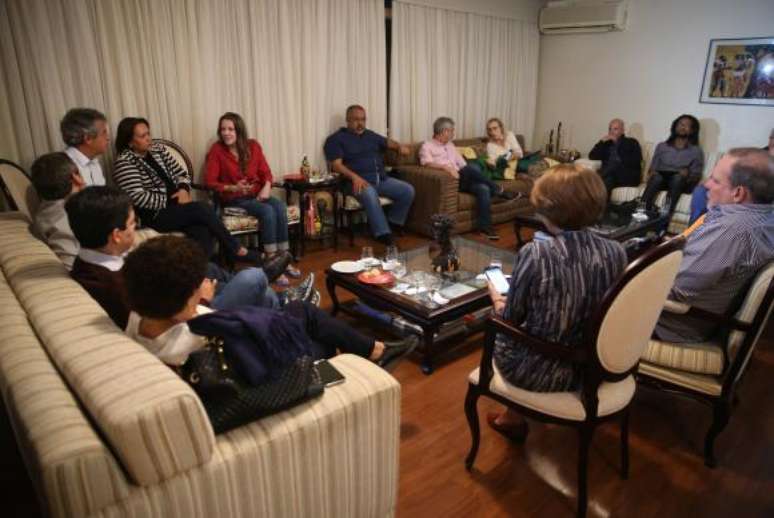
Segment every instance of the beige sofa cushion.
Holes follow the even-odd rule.
[[[653,364],[694,373],[718,375],[722,373],[724,366],[723,352],[720,344],[712,342],[690,343],[674,343],[651,339],[644,354],[642,359]]]
[[[132,479],[139,484],[153,484],[208,461],[214,448],[214,434],[199,399],[188,385],[141,346],[128,338],[116,328],[102,309],[67,273],[62,264],[46,246],[29,234],[26,222],[0,214],[0,266],[22,308],[57,369],[100,429]]]

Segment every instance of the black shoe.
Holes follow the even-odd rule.
[[[391,228],[391,232],[394,237],[404,237],[405,235],[405,231],[403,226],[394,224],[390,226]]]
[[[480,233],[490,240],[499,240],[500,238],[499,236],[492,227],[487,227],[479,230],[479,234]]]
[[[234,254],[234,261],[238,262],[249,263],[260,267],[261,263],[261,258],[259,252],[255,250],[248,249],[246,254],[241,256]]]
[[[379,366],[388,371],[393,369],[401,359],[405,358],[409,354],[416,348],[419,342],[418,337],[412,335],[400,341],[384,342],[385,347],[382,355],[376,362]]]
[[[264,261],[262,267],[262,268],[269,282],[272,283],[285,272],[286,268],[290,264],[292,257],[290,253],[286,251],[282,251]]]
[[[513,200],[518,198],[520,194],[509,191],[503,189],[498,195],[501,198],[507,200]]]
[[[393,246],[395,245],[395,241],[392,233],[387,233],[376,237],[376,240],[383,244],[387,246]]]
[[[287,302],[299,300],[298,301],[310,302],[314,291],[314,285],[315,277],[314,273],[310,273],[298,286],[286,290],[286,294]]]

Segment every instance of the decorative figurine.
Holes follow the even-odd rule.
[[[440,247],[440,254],[432,259],[432,265],[433,271],[440,274],[444,274],[457,271],[460,267],[460,263],[459,258],[450,238],[451,231],[455,224],[455,220],[452,216],[445,214],[435,214],[431,218],[432,235],[437,244],[431,245],[431,250],[438,250]]]

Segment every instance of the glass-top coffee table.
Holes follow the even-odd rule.
[[[666,229],[669,224],[670,215],[661,213],[657,211],[648,211],[643,213],[642,219],[633,218],[635,207],[631,204],[625,204],[619,205],[609,204],[601,220],[588,229],[606,238],[622,242],[634,237],[641,237],[651,233],[657,233]],[[535,214],[515,216],[514,221],[514,230],[519,248],[525,243],[521,236],[521,229],[525,227],[535,230],[546,231],[545,227],[541,219]]]
[[[511,273],[515,256],[514,252],[497,248],[486,244],[456,236],[451,239],[459,257],[460,269],[452,274],[440,275],[432,271],[432,260],[439,252],[431,250],[431,244],[401,253],[401,266],[396,269],[397,278],[393,284],[385,286],[366,284],[360,281],[357,273],[341,273],[328,268],[326,272],[326,285],[333,303],[332,314],[336,315],[339,310],[363,319],[363,314],[339,303],[336,290],[340,288],[354,294],[365,304],[379,310],[396,314],[422,329],[423,353],[422,369],[427,375],[433,371],[433,358],[444,346],[447,341],[439,331],[446,325],[491,305],[485,280],[477,276],[489,265],[499,261],[506,275]]]

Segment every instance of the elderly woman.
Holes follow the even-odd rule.
[[[264,251],[268,254],[274,254],[279,250],[288,250],[288,232],[287,209],[284,202],[271,196],[272,174],[261,147],[257,141],[248,137],[245,123],[241,116],[235,113],[228,112],[220,117],[218,124],[218,141],[213,144],[207,155],[205,179],[206,184],[217,192],[224,205],[240,207],[261,221],[261,235]],[[289,266],[288,273],[297,277],[301,273]]]
[[[489,165],[494,166],[499,158],[503,157],[507,160],[513,158],[517,159],[523,157],[523,152],[513,132],[505,130],[503,122],[498,118],[490,118],[486,124],[486,130],[488,138],[486,149]]]
[[[162,146],[152,144],[148,120],[142,118],[128,117],[120,121],[116,134],[116,158],[113,175],[116,184],[130,196],[136,214],[144,225],[161,232],[180,231],[200,244],[209,258],[214,253],[214,240],[218,241],[232,260],[257,262],[257,254],[242,247],[237,239],[233,237],[208,205],[192,201],[190,193],[191,180],[187,173]]]
[[[495,312],[535,336],[571,347],[579,346],[582,337],[583,325],[600,302],[607,289],[624,270],[627,257],[620,243],[600,237],[586,228],[596,222],[604,212],[607,194],[604,184],[595,172],[570,164],[558,166],[544,174],[534,185],[529,199],[544,222],[550,238],[532,241],[520,249],[515,261],[509,290],[506,296],[500,295],[490,284],[490,294]],[[497,369],[508,383],[530,391],[541,392],[577,390],[580,382],[579,373],[572,364],[546,357],[504,336],[498,335],[494,352],[494,362]],[[488,420],[490,426],[512,440],[523,440],[527,432],[527,425],[522,416],[510,409],[499,415],[490,413]]]

